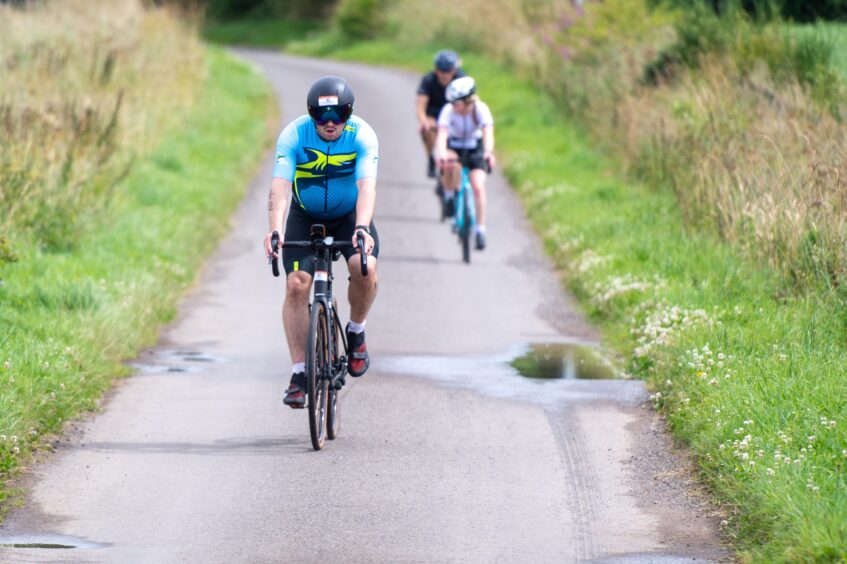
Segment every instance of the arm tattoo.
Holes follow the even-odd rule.
[[[268,209],[269,211],[273,211],[274,209],[274,205],[272,195],[272,193],[269,193],[268,200]]]

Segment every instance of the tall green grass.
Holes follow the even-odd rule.
[[[831,54],[831,63],[834,70],[841,74],[843,80],[847,80],[847,25],[836,23],[820,23],[813,25],[795,26],[792,30],[799,35],[809,35],[815,37],[820,37],[832,47]]]
[[[831,291],[844,284],[847,273],[847,212],[843,198],[845,167],[845,83],[835,66],[836,41],[820,27],[797,32],[780,22],[757,23],[735,10],[720,18],[706,9],[672,15],[672,34],[663,37],[660,26],[651,34],[634,33],[626,21],[605,14],[614,7],[606,2],[587,5],[586,14],[558,34],[554,43],[570,53],[559,70],[545,80],[554,96],[568,106],[600,146],[616,153],[633,177],[653,185],[673,188],[690,227],[712,231],[744,252],[781,272],[786,287],[797,292]],[[605,31],[606,41],[587,44],[580,38]],[[661,24],[660,12],[641,20]]]
[[[63,423],[96,406],[99,397],[115,378],[129,373],[122,361],[133,357],[141,347],[153,344],[160,324],[173,318],[175,302],[190,284],[204,256],[227,229],[227,217],[237,203],[261,153],[260,148],[270,142],[267,126],[272,97],[263,77],[217,50],[205,53],[200,93],[189,111],[173,124],[152,150],[136,161],[131,171],[115,189],[115,199],[108,212],[95,218],[70,251],[45,251],[36,241],[19,250],[20,260],[0,265],[0,503],[13,491],[16,472],[33,451],[48,448],[44,438],[61,430]]]
[[[115,195],[115,187],[128,172],[135,158],[141,157],[195,100],[204,70],[203,54],[192,21],[166,8],[144,8],[139,0],[120,0],[105,3],[94,0],[79,0],[75,2],[27,3],[20,7],[0,6],[0,126],[0,206],[4,210],[0,221],[0,262],[16,258],[15,246],[24,247],[31,238],[47,249],[71,249],[89,224]]]

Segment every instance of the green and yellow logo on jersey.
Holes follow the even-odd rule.
[[[351,175],[355,171],[357,152],[343,154],[329,155],[313,148],[305,148],[306,153],[311,157],[309,162],[296,165],[295,180],[318,178],[325,179],[330,179],[339,178]]]

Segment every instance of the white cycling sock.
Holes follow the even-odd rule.
[[[475,226],[475,231],[478,233],[485,233],[485,226],[479,224]]]
[[[456,191],[454,190],[445,190],[444,196],[446,200],[451,200],[455,197]]]
[[[305,362],[300,362],[298,363],[294,363],[292,367],[292,374],[294,374],[305,371]]]
[[[364,332],[365,328],[366,320],[361,323],[356,323],[352,321],[348,321],[347,330],[352,333],[357,334]]]

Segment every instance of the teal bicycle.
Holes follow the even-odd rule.
[[[471,241],[476,229],[477,221],[474,193],[470,181],[470,171],[466,162],[466,155],[459,151],[459,159],[448,159],[444,162],[450,163],[457,162],[462,163],[460,183],[459,187],[454,198],[453,220],[452,229],[458,236],[462,251],[462,258],[465,263],[470,263],[471,257]],[[436,192],[444,199],[444,191],[440,177]],[[442,200],[442,209],[446,209],[446,199]],[[447,213],[442,211],[442,221],[447,217]]]

